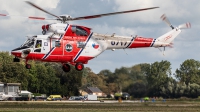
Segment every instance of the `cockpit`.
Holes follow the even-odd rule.
[[[37,36],[31,36],[33,37],[28,37],[26,41],[23,43],[25,44],[23,44],[19,47],[11,51],[23,50],[29,48],[34,48],[34,52],[41,52],[42,40],[37,40]]]
[[[24,48],[26,48],[24,47],[29,48],[33,48],[35,40],[36,37],[34,36],[32,37],[27,37],[29,38],[25,41],[26,42],[19,47]]]

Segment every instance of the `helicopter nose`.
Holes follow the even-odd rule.
[[[13,51],[12,49],[11,54],[14,55],[16,57],[21,57],[21,52]]]

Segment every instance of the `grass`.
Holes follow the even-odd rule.
[[[173,101],[159,102],[151,103],[153,102],[149,102],[125,103],[87,103],[79,102],[81,103],[63,102],[45,102],[41,101],[39,102],[0,102],[0,112],[2,111],[3,112],[61,112],[65,111],[70,112],[125,112],[123,111],[130,112],[147,112],[145,111],[152,112],[158,111],[161,112],[173,112],[182,111],[180,112],[200,111],[200,102],[184,101]]]

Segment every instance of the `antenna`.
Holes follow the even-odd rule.
[[[123,49],[126,54],[128,55],[128,53],[124,50],[126,49]]]

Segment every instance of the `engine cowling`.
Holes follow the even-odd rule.
[[[44,35],[48,33],[62,34],[66,33],[65,32],[66,24],[58,23],[54,23],[56,24],[51,24],[43,25],[42,27],[42,31],[43,29],[42,34]]]
[[[65,31],[63,30],[56,30],[55,34],[56,33],[57,34],[61,34],[61,35],[65,33]]]

